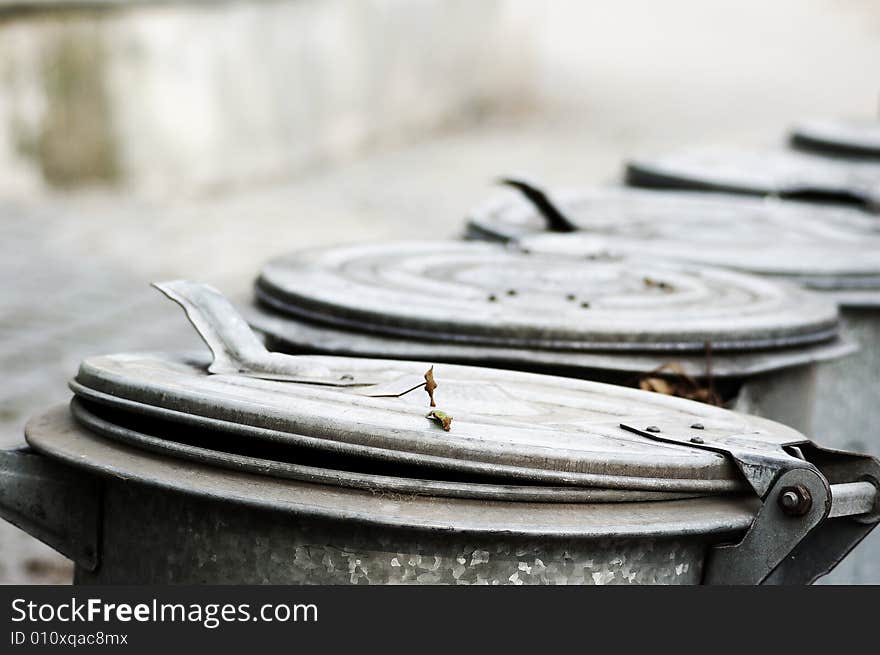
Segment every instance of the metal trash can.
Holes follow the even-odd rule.
[[[626,165],[626,180],[629,185],[641,187],[718,191],[805,200],[854,204],[873,211],[880,211],[880,163],[856,158],[829,157],[793,150],[776,149],[754,150],[727,148],[694,148],[655,157],[633,158]]]
[[[662,256],[695,263],[716,265],[773,278],[790,280],[840,303],[843,336],[860,344],[859,355],[820,365],[817,374],[817,396],[810,434],[836,447],[880,454],[880,414],[875,399],[880,373],[880,223],[873,215],[852,209],[789,201],[767,200],[720,194],[616,188],[594,188],[549,193],[527,186],[529,202],[509,195],[487,203],[471,214],[467,230],[470,237],[514,241],[534,251],[580,257],[598,250],[626,253],[637,258]],[[880,539],[876,539],[875,556],[851,559],[849,574],[840,573],[839,582],[867,579],[880,583]],[[552,224],[534,200],[536,195],[577,232],[567,234],[546,234]]]
[[[425,363],[269,353],[220,294],[202,285],[176,281],[159,287],[182,306],[214,355],[126,354],[86,359],[72,384],[75,400],[33,419],[25,431],[30,449],[0,453],[0,513],[75,561],[77,583],[565,584],[614,583],[807,584],[833,567],[880,521],[880,463],[871,458],[821,449],[787,426],[691,401],[615,386],[529,373],[435,364],[429,396]],[[448,420],[442,424],[425,417],[431,397]]]
[[[836,119],[813,119],[800,122],[791,130],[790,140],[793,146],[799,149],[835,156],[880,158],[880,120]]]
[[[852,351],[837,336],[837,313],[833,303],[787,285],[719,269],[596,253],[575,259],[526,253],[497,245],[439,240],[357,245],[317,249],[281,257],[265,265],[255,286],[258,305],[247,310],[248,321],[266,335],[269,347],[279,351],[454,362],[528,370],[630,386],[644,386],[694,398],[715,399],[741,410],[747,401],[750,411],[810,433],[816,363]]]

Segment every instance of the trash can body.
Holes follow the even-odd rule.
[[[700,584],[707,544],[719,538],[710,536],[599,538],[508,537],[501,534],[447,534],[443,532],[384,528],[337,519],[317,519],[288,512],[260,509],[168,491],[156,491],[145,485],[109,481],[104,490],[102,564],[96,571],[76,570],[77,584],[430,584]],[[135,548],[134,544],[162,544],[161,548]]]

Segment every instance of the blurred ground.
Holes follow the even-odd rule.
[[[467,210],[492,191],[491,181],[503,172],[523,172],[554,185],[615,180],[626,154],[688,142],[762,143],[776,139],[790,118],[806,115],[875,115],[880,86],[873,65],[880,60],[880,6],[860,0],[778,2],[702,3],[692,0],[663,3],[625,2],[593,7],[571,2],[535,3],[513,1],[514,10],[532,15],[536,48],[529,110],[499,111],[468,124],[436,130],[393,147],[377,147],[352,160],[231,188],[195,187],[173,196],[94,190],[66,193],[11,194],[0,202],[0,275],[5,282],[0,297],[0,447],[18,444],[26,418],[49,404],[68,400],[66,384],[82,358],[95,353],[135,349],[193,347],[199,344],[179,309],[148,288],[148,281],[180,276],[207,281],[230,294],[245,294],[260,263],[279,252],[309,245],[366,239],[455,237]],[[71,573],[64,560],[11,526],[0,522],[0,583],[67,581]]]

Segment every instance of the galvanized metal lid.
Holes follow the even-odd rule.
[[[778,196],[792,198],[843,201],[859,204],[874,210],[880,209],[880,163],[826,157],[781,149],[755,150],[712,148],[686,150],[662,156],[631,159],[627,164],[626,177],[628,183],[636,186],[695,189]]]
[[[696,436],[747,435],[776,445],[803,442],[800,433],[773,422],[682,399],[609,385],[519,372],[435,364],[437,408],[453,418],[449,431],[425,416],[431,410],[425,392],[386,397],[404,390],[428,368],[426,363],[290,355],[291,367],[323,369],[330,375],[327,385],[263,379],[233,374],[209,374],[209,359],[157,354],[122,354],[88,359],[82,364],[73,386],[76,396],[93,405],[109,407],[124,415],[160,418],[175,424],[214,426],[215,434],[241,429],[256,443],[263,441],[292,454],[315,448],[343,461],[345,457],[368,458],[416,467],[553,484],[653,491],[725,492],[740,488],[740,479],[726,459],[715,453],[650,440],[621,428],[621,423],[651,430],[653,425],[675,426]],[[336,380],[347,377],[349,386],[333,386]]]
[[[259,304],[242,307],[249,324],[265,335],[271,348],[285,352],[435,361],[549,372],[556,375],[608,381],[614,379],[625,385],[650,372],[668,370],[671,365],[683,374],[701,380],[710,372],[713,379],[743,379],[781,369],[835,359],[856,352],[854,344],[838,339],[802,347],[766,350],[721,352],[679,353],[658,352],[566,351],[466,344],[402,338],[321,325],[278,312]]]
[[[721,194],[640,190],[616,187],[567,190],[549,193],[553,203],[579,232],[540,236],[548,230],[539,210],[528,201],[508,194],[471,212],[468,232],[474,237],[518,240],[522,247],[538,252],[564,253],[578,257],[603,252],[627,253],[638,258],[661,257],[735,269],[746,272],[783,277],[817,290],[872,294],[880,300],[880,222],[873,216],[857,210],[790,201]]]
[[[692,265],[600,256],[588,260],[532,255],[490,244],[434,241],[358,245],[305,251],[276,259],[264,266],[257,283],[258,298],[285,313],[318,322],[366,332],[434,341],[570,351],[584,350],[678,352],[703,352],[707,342],[717,351],[745,350],[814,343],[832,339],[837,328],[834,304],[761,278]]]
[[[748,529],[760,505],[755,495],[715,496],[664,502],[616,503],[609,504],[521,502],[395,494],[255,475],[161,455],[103,438],[77,424],[64,406],[32,418],[25,431],[30,447],[49,457],[103,476],[179,493],[280,512],[294,520],[314,518],[336,520],[375,527],[406,528],[449,535],[462,533],[516,536],[583,538],[731,534]]]
[[[827,153],[849,156],[880,157],[880,119],[811,119],[796,124],[791,133],[792,143],[798,147]]]

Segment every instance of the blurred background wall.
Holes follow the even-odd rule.
[[[453,128],[459,129],[493,116],[520,116],[528,112],[552,112],[596,131],[676,133],[685,126],[695,134],[736,133],[761,123],[770,133],[793,114],[875,112],[878,96],[876,67],[880,50],[880,11],[871,0],[802,0],[701,2],[693,0],[599,2],[507,0],[263,0],[172,2],[0,0],[0,192],[25,193],[99,185],[147,192],[173,193],[277,178]]]
[[[761,143],[779,139],[790,120],[810,115],[876,116],[880,97],[880,5],[874,0],[618,0],[614,2],[515,0],[163,0],[0,0],[0,372],[0,448],[18,445],[28,417],[50,404],[69,400],[66,383],[84,356],[135,349],[200,347],[179,312],[147,287],[150,280],[179,276],[208,281],[237,298],[246,298],[254,272],[267,257],[301,246],[362,239],[456,237],[467,209],[483,199],[498,174],[522,170],[554,185],[615,180],[627,153],[696,142]],[[69,582],[71,569],[63,559],[6,523],[0,523],[0,582]]]
[[[7,170],[0,184],[12,192],[100,185],[154,192],[176,192],[288,175],[309,167],[355,156],[374,146],[398,143],[439,129],[467,125],[487,113],[517,111],[531,94],[534,58],[526,26],[502,0],[262,0],[230,2],[115,2],[83,10],[75,0],[64,0],[51,9],[14,1],[0,27],[0,164]]]

